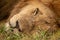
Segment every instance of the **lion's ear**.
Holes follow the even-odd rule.
[[[39,11],[39,8],[36,8],[33,13],[35,14],[33,15],[37,15]]]

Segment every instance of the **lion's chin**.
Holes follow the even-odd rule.
[[[4,31],[8,31],[10,28],[10,27],[9,23],[5,23],[5,28],[6,30]]]

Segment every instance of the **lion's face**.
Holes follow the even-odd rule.
[[[9,22],[9,24],[12,28],[17,28],[20,29],[22,31],[26,30],[26,31],[30,31],[34,25],[34,19],[35,19],[35,17],[37,17],[38,14],[40,13],[39,8],[32,8],[32,9],[28,9],[28,10],[26,10],[26,11],[24,10],[18,14],[17,14],[12,17]],[[25,12],[24,11],[25,11]],[[28,29],[28,30],[27,30]]]
[[[44,30],[46,30],[52,26],[56,24],[54,23],[55,22],[55,19],[54,19],[53,12],[49,8],[42,4],[42,2],[41,5],[38,5],[38,6],[34,5],[34,8],[33,5],[31,6],[31,5],[28,5],[27,7],[25,7],[18,14],[14,15],[10,20],[8,24],[13,28],[16,28],[19,29],[20,31],[24,31],[25,32],[27,31],[27,32],[30,32],[32,29],[40,28]],[[31,7],[31,8],[30,8]]]

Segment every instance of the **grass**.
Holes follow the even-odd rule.
[[[1,24],[0,27],[0,40],[60,40],[60,30],[58,30],[54,33],[53,31],[53,33],[48,31],[49,32],[45,31],[41,30],[42,31],[39,30],[37,30],[39,31],[31,35],[29,35],[22,33],[14,34],[11,30],[11,29],[7,32],[6,33],[4,24]]]

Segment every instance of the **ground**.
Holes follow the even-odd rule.
[[[28,35],[21,32],[19,33],[13,33],[12,29],[11,29],[7,32],[6,33],[4,26],[5,28],[4,23],[2,24],[1,22],[0,27],[0,40],[60,40],[60,29],[57,30],[53,32],[49,30],[45,31],[41,30],[38,30],[36,33]]]

